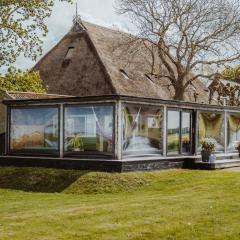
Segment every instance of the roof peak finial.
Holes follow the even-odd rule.
[[[73,18],[73,26],[71,30],[73,32],[83,31],[87,29],[86,28],[83,24],[80,14],[78,12],[78,3],[76,0],[76,12]]]
[[[73,22],[74,24],[79,23],[81,24],[82,20],[81,21],[81,17],[78,13],[78,3],[77,0],[75,6],[76,4],[76,14],[73,19]]]
[[[78,2],[76,2],[76,16],[78,16]]]

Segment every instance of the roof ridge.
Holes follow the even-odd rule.
[[[128,35],[132,35],[131,33],[118,29],[113,29],[109,24],[109,27],[102,25],[87,21],[84,21],[83,19],[82,23],[84,24],[84,23],[88,25],[88,24],[91,25],[95,26],[96,27],[104,29],[110,31],[117,33],[120,33]]]

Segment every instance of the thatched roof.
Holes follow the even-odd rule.
[[[165,99],[172,99],[173,95],[173,90],[167,78],[160,78],[150,75],[151,71],[151,54],[143,44],[139,43],[138,48],[126,48],[130,38],[129,34],[124,33],[89,23],[84,22],[82,23],[76,23],[73,27],[56,46],[39,61],[34,68],[34,70],[39,70],[42,78],[48,88],[49,93],[79,96],[105,95],[112,94]],[[197,90],[199,102],[207,102],[208,98],[207,93],[203,90],[207,87],[200,81],[196,81],[193,86],[190,87],[185,95],[185,100],[190,101],[194,101],[193,92]],[[155,67],[160,71],[167,72],[160,63],[156,62]]]
[[[20,100],[35,99],[54,99],[58,98],[71,97],[71,96],[62,95],[52,94],[39,93],[29,92],[9,91],[8,90],[5,94],[4,99]]]

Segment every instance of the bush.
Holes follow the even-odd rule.
[[[214,143],[206,139],[201,142],[202,150],[205,151],[206,151],[211,153],[215,151],[215,147],[216,147]]]

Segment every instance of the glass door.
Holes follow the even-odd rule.
[[[167,119],[167,154],[169,155],[190,154],[192,151],[192,112],[190,111],[174,110],[168,110]]]
[[[192,126],[191,121],[192,123],[191,116],[191,112],[182,112],[181,115],[181,153],[184,154],[190,154],[192,151]]]
[[[180,147],[180,111],[176,110],[170,110],[168,111],[167,120],[167,148],[168,154],[175,155],[176,155],[179,153]]]

